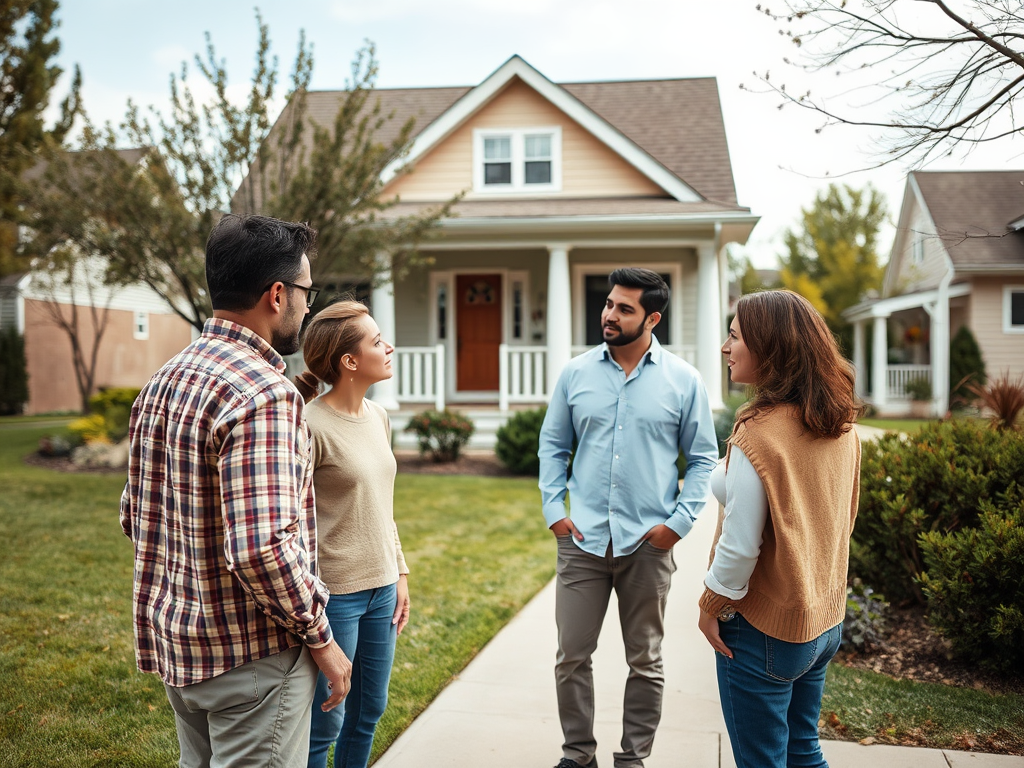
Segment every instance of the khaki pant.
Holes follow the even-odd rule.
[[[304,768],[308,760],[311,711],[318,670],[306,646],[298,646],[249,663],[197,684],[177,688],[165,685],[168,698],[174,711],[181,755],[179,768]]]
[[[671,550],[660,550],[645,542],[631,555],[613,558],[610,548],[603,558],[580,550],[568,536],[559,537],[556,589],[556,616],[559,646],[555,670],[559,714],[564,737],[563,755],[582,765],[596,766],[594,759],[597,745],[593,732],[595,707],[591,657],[596,647],[612,589],[617,593],[621,628],[629,671],[625,687],[621,751],[614,753],[615,768],[642,768],[643,759],[649,756],[661,714],[664,680],[661,646],[664,630],[664,613],[672,574],[676,568]]]

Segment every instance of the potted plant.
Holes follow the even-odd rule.
[[[904,390],[911,400],[911,415],[916,418],[927,418],[930,414],[932,395],[932,389],[930,381],[926,376],[919,376],[912,379],[908,380],[904,386]]]

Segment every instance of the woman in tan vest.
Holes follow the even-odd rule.
[[[788,291],[766,291],[741,297],[722,352],[727,358],[732,381],[752,387],[752,398],[738,413],[725,462],[712,475],[712,489],[725,507],[700,603],[699,626],[716,652],[721,702],[737,767],[827,766],[820,749],[817,727],[827,664],[839,646],[845,609],[849,541],[858,505],[860,444],[853,426],[860,412],[854,390],[854,375],[820,314],[803,297]]]
[[[320,706],[330,695],[328,680],[321,673],[314,699],[308,767],[324,768],[330,744],[335,744],[334,765],[338,768],[366,768],[376,726],[385,709],[396,640],[409,620],[408,572],[393,516],[393,497],[396,463],[391,449],[389,417],[383,408],[365,397],[371,384],[390,378],[393,347],[381,338],[381,332],[363,304],[343,300],[325,308],[311,320],[304,334],[303,354],[308,370],[296,378],[296,385],[306,401],[305,417],[312,434],[320,576],[331,592],[326,610],[335,639],[353,663],[351,688],[342,706],[325,713]],[[321,383],[331,384],[331,390],[319,395]]]

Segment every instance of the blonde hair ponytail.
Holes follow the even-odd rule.
[[[309,323],[304,333],[302,349],[307,370],[294,379],[296,386],[307,403],[319,394],[320,382],[335,385],[340,375],[338,364],[342,355],[355,353],[363,339],[364,331],[354,322],[357,318],[369,314],[367,308],[359,302],[344,300],[330,305],[319,312]]]

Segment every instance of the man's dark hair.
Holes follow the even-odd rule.
[[[669,286],[659,274],[649,269],[632,267],[625,267],[614,270],[609,276],[609,287],[619,286],[631,289],[642,289],[640,303],[645,313],[645,318],[654,312],[663,313],[668,305],[670,296]]]
[[[301,273],[303,253],[310,258],[314,257],[317,231],[305,223],[287,222],[264,216],[227,214],[219,221],[210,233],[206,246],[206,276],[213,310],[244,311],[252,309],[269,286],[278,281],[293,282]]]

